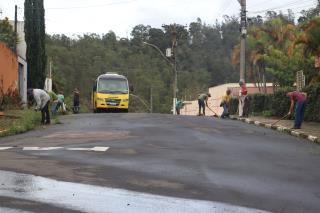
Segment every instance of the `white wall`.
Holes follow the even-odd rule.
[[[26,48],[27,48],[25,40],[24,26],[24,22],[22,21],[18,21],[17,26],[18,41],[17,48],[17,52],[18,56],[19,56],[25,60],[26,60]],[[14,21],[10,21],[10,23],[13,27],[14,29]]]
[[[19,87],[20,92],[20,96],[23,104],[24,105],[26,106],[27,102],[27,63],[22,57],[18,56],[18,62],[20,66],[20,63],[23,67],[23,82],[19,82],[19,85],[22,85],[21,91]]]

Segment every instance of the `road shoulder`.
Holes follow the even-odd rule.
[[[278,120],[277,119],[258,117],[243,118],[236,116],[232,116],[231,119],[241,121],[246,123],[255,125],[285,133],[293,136],[305,139],[309,141],[320,145],[320,124],[316,123],[308,123],[306,122],[303,124],[304,128],[300,129],[291,129],[290,126],[292,122],[292,121],[288,120],[282,121],[277,124],[273,125],[273,123]]]

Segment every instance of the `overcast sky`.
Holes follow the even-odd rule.
[[[223,15],[239,15],[240,6],[237,0],[44,0],[45,8],[46,28],[46,32],[50,34],[64,34],[69,36],[87,33],[93,33],[104,34],[111,30],[115,32],[119,37],[129,37],[133,27],[139,24],[142,24],[160,28],[162,24],[167,24],[176,23],[186,25],[194,21],[199,17],[204,22],[208,24],[214,24],[216,19],[221,20]],[[247,0],[247,8],[249,15],[253,15],[264,14],[266,10],[284,10],[291,9],[295,12],[299,12],[303,9],[307,9],[316,5],[316,0]],[[18,19],[23,21],[23,14],[24,0],[0,0],[0,13],[0,18],[9,17],[9,19],[14,19],[14,5],[18,5]]]

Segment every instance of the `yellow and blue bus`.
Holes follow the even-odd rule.
[[[107,73],[99,76],[94,83],[93,87],[92,96],[92,100],[93,110],[95,113],[105,111],[110,111],[112,112],[117,111],[124,112],[128,112],[129,106],[129,84],[127,79],[125,76],[114,73]]]

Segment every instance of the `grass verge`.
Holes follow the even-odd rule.
[[[26,109],[28,110],[10,110],[5,112],[5,116],[0,117],[0,137],[1,137],[18,134],[25,132],[26,132],[33,129],[40,124],[41,118],[41,113],[32,110]]]

